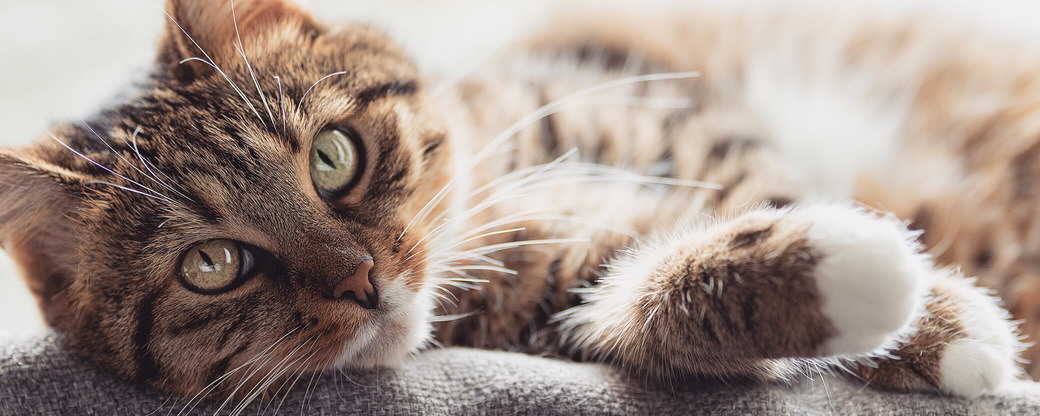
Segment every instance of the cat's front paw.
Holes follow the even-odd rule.
[[[948,342],[942,352],[938,367],[939,388],[945,392],[959,396],[972,397],[985,392],[997,390],[1007,382],[1016,378],[1021,371],[1015,361],[1020,345],[1014,328],[1008,320],[1008,314],[996,304],[994,299],[983,293],[981,289],[971,286],[970,282],[964,279],[960,279],[949,286],[960,298],[955,306],[960,313],[952,324],[959,332],[956,339]]]
[[[866,354],[894,346],[898,334],[907,332],[920,310],[933,271],[929,260],[918,251],[913,234],[894,219],[877,217],[847,206],[817,205],[795,210],[794,215],[811,224],[805,234],[809,244],[820,256],[813,275],[822,303],[822,312],[830,321],[836,333],[823,347],[826,355]]]

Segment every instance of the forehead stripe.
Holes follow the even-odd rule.
[[[357,101],[363,107],[375,101],[391,96],[412,96],[418,91],[418,82],[415,80],[396,80],[375,85],[366,88],[354,96]]]

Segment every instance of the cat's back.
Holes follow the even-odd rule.
[[[537,31],[499,59],[465,78],[457,92],[476,120],[475,143],[492,140],[520,120],[526,120],[517,134],[518,147],[511,168],[547,162],[570,148],[594,149],[583,157],[602,163],[640,168],[645,172],[690,178],[702,172],[683,166],[698,165],[705,155],[676,148],[686,141],[705,141],[720,136],[754,138],[755,142],[775,147],[817,191],[834,198],[863,196],[867,182],[892,181],[893,168],[911,159],[936,171],[1001,171],[1009,160],[1023,157],[1039,134],[1033,109],[1040,100],[1040,48],[969,25],[921,14],[868,12],[857,9],[801,9],[777,7],[759,10],[700,6],[656,10],[613,8],[602,11],[585,8],[561,9]],[[544,104],[553,108],[541,117],[530,118]]]

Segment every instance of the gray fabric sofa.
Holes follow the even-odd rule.
[[[1040,415],[1040,384],[1022,381],[1001,392],[969,400],[926,394],[894,394],[875,391],[844,377],[817,378],[792,385],[693,385],[677,387],[672,391],[648,391],[605,365],[575,363],[512,353],[455,348],[425,352],[399,368],[357,372],[330,372],[314,378],[303,378],[284,399],[260,400],[247,407],[242,414],[328,414],[400,415],[411,414],[448,415],[510,414],[619,415],[713,414],[858,415]],[[185,401],[123,382],[70,355],[62,346],[61,337],[51,332],[21,335],[0,334],[0,415],[40,414],[103,415],[132,414],[214,414],[221,403],[205,401],[188,408]],[[227,414],[234,408],[234,402],[219,413]]]

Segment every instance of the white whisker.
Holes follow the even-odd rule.
[[[536,189],[572,183],[591,183],[598,182],[621,183],[633,183],[645,185],[683,186],[712,189],[720,189],[719,185],[705,182],[643,176],[621,169],[596,164],[570,163],[556,165],[552,171],[540,167],[527,177],[522,177],[528,172],[520,172],[518,182],[503,187],[500,180],[491,185],[499,188],[476,206],[436,227],[420,240],[419,243],[439,234],[452,222],[468,219],[480,211],[503,201],[520,197]],[[532,216],[541,212],[550,211],[551,207],[542,208],[515,214],[497,220],[476,228],[456,238],[459,242],[447,244],[441,251],[447,251],[460,244],[473,240],[470,236],[501,225],[529,221],[567,221],[589,225],[626,235],[634,235],[633,231],[620,229],[583,220],[574,216],[558,215],[547,215]],[[513,193],[491,200],[486,200],[504,192]],[[470,198],[484,190],[480,189],[466,197]],[[430,256],[437,259],[441,253],[436,253]],[[540,176],[541,181],[529,180]]]
[[[578,148],[571,148],[566,152],[550,162],[516,170],[493,180],[468,194],[464,199],[468,199],[491,189],[495,189],[500,192],[501,184],[509,181],[518,180],[517,184],[512,185],[514,188],[534,179],[543,174],[550,171],[578,152]],[[519,180],[518,177],[524,177]]]
[[[417,221],[425,218],[426,213],[429,211],[442,200],[444,195],[449,191],[456,178],[453,178],[439,190],[409,222],[398,237],[398,242],[414,224]]]
[[[436,271],[443,271],[450,272],[472,270],[476,270],[493,271],[511,275],[516,275],[518,272],[512,269],[502,267],[483,265],[475,265],[451,266],[442,264],[431,268]],[[465,281],[476,283],[488,283],[487,279],[469,278]],[[451,280],[449,277],[447,280]]]
[[[228,405],[238,391],[259,371],[269,362],[276,346],[286,339],[292,333],[302,328],[302,326],[299,326],[288,332],[258,354],[248,362],[239,367],[240,368],[248,364],[247,370],[249,373],[245,375],[234,389],[228,394],[226,398],[213,414],[219,414],[222,409]]]
[[[252,78],[261,100],[267,111],[273,127],[277,126],[272,112],[251,64],[246,56],[244,49],[244,44],[240,36],[236,13],[234,0],[231,0],[231,11],[235,33],[238,43],[235,47],[243,59]]]
[[[314,338],[310,338],[296,347],[272,367],[267,374],[258,381],[231,413],[233,415],[238,415],[273,383],[295,364],[311,357],[318,351],[314,350],[309,356],[292,359],[297,353],[314,340]]]
[[[112,147],[110,143],[100,136],[100,134],[88,123],[85,120],[81,119],[82,124],[102,143],[115,155],[126,164],[144,176],[166,186],[168,188],[179,194],[176,190],[171,188],[156,177],[153,172],[151,176],[140,169]],[[93,183],[99,183],[112,186],[140,194],[151,198],[166,201],[162,198],[159,198],[155,195],[149,194],[118,185],[105,181],[93,181]],[[137,132],[133,133],[136,137]],[[152,169],[148,169],[150,173]],[[140,156],[139,151],[137,156]],[[169,198],[163,195],[163,197]],[[135,150],[136,152],[136,143]]]
[[[217,70],[231,85],[236,92],[254,113],[259,121],[267,128],[267,125],[258,111],[242,90],[232,81],[228,75],[227,75],[214,64],[204,59],[196,57],[189,57],[178,62],[181,64],[193,61],[201,62]]]
[[[438,303],[440,303],[440,301],[448,302],[450,304],[454,305],[457,300],[453,301],[446,296],[445,294],[434,291],[429,293],[432,297],[433,296],[438,299]],[[444,306],[442,302],[440,306]],[[437,288],[440,289],[440,287]]]
[[[472,311],[466,313],[446,315],[432,316],[427,319],[430,322],[447,322],[456,320],[468,317],[473,316],[479,313],[478,311]]]
[[[111,144],[100,136],[92,126],[88,123],[85,120],[81,119],[82,124],[101,142],[115,155],[121,160],[132,168],[140,173],[144,176],[149,177],[149,175],[142,171],[135,165],[123,156],[111,146]],[[150,177],[150,179],[155,179],[154,177]],[[134,134],[136,135],[136,130]]]
[[[289,379],[293,379],[291,383],[286,390],[285,394],[279,402],[275,409],[273,414],[279,414],[279,411],[282,405],[298,381],[303,375],[305,373],[306,363],[297,371],[295,378],[291,376],[285,380],[287,383]],[[263,411],[266,412],[266,407]],[[279,387],[279,391],[282,389]],[[325,367],[325,365],[322,366]]]
[[[445,260],[438,262],[442,264],[449,264],[452,262],[468,260],[476,262],[482,262],[499,267],[505,267],[505,263],[482,254],[476,253],[472,253],[465,251],[457,251],[459,252],[454,252],[449,256],[445,256]],[[434,258],[430,258],[431,261],[438,260]]]
[[[517,241],[489,245],[468,250],[464,252],[484,255],[518,247],[533,245],[555,244],[576,243],[588,243],[590,239],[584,238],[560,238],[556,239],[521,240]]]
[[[650,74],[625,78],[601,84],[579,91],[547,104],[534,111],[512,125],[489,142],[476,156],[471,163],[470,168],[475,167],[479,163],[495,153],[488,152],[494,152],[501,143],[518,132],[524,127],[534,122],[563,109],[569,102],[596,92],[622,85],[660,80],[681,79],[699,76],[698,72]],[[693,104],[691,100],[682,98],[628,97],[609,97],[615,104],[635,106],[679,108],[686,108]],[[409,222],[398,237],[400,240],[410,228],[418,221],[423,220],[428,213],[441,202],[457,181],[452,177]],[[551,168],[551,165],[559,163],[576,152],[576,148],[569,151],[541,169]],[[500,178],[480,188],[474,193],[479,193],[509,178]],[[587,105],[608,103],[606,98],[598,102],[576,103]],[[512,172],[509,176],[524,173]]]
[[[533,215],[543,213],[547,211],[551,211],[553,207],[542,207],[540,208],[532,209],[519,212],[508,215],[489,222],[483,225],[477,226],[473,228],[469,231],[457,237],[458,238],[466,238],[471,235],[493,229],[502,226],[514,224],[534,219],[541,218],[539,217],[532,217]]]
[[[525,216],[509,219],[503,218],[502,224],[490,223],[479,228],[492,228],[503,225],[520,222],[541,221],[552,221],[569,222],[591,226],[608,231],[632,237],[635,237],[635,232],[631,230],[625,230],[586,220],[578,217],[563,215]],[[429,257],[435,264],[443,261],[457,260],[455,257],[459,252],[451,250],[463,244],[459,243],[451,243],[446,247],[431,253]],[[498,232],[486,233],[489,235],[499,234],[507,232],[511,232],[518,229],[511,229]],[[477,240],[473,238],[465,241]],[[464,235],[457,238],[464,237]]]
[[[496,203],[510,198],[501,198],[503,199],[496,200],[489,204],[481,204],[459,215],[446,220],[436,227],[431,230],[417,241],[406,253],[407,254],[411,253],[417,246],[430,238],[437,236],[455,222],[461,219],[468,219]],[[409,259],[413,256],[409,256],[405,259]]]
[[[172,202],[167,200],[162,197],[151,194],[138,190],[120,185],[108,181],[98,180],[92,180],[85,182],[88,184],[100,184],[114,187],[123,190],[141,195],[146,197],[165,202]]]
[[[137,143],[137,135],[141,132],[141,128],[139,125],[132,134],[132,143],[133,149],[140,162],[150,174],[151,178],[171,191],[184,198],[192,202],[192,199],[179,191],[158,177],[154,171],[150,167],[148,162],[144,158],[139,149]],[[169,178],[164,173],[163,176]]]
[[[304,394],[303,404],[300,409],[300,413],[301,415],[305,414],[303,409],[309,408],[308,403],[311,391],[311,387],[314,382],[316,376],[318,376],[318,372],[313,372]],[[324,374],[324,369],[322,369],[320,374]]]
[[[226,379],[241,369],[253,363],[270,351],[279,343],[291,334],[300,328],[298,327],[289,331],[266,348],[249,360],[229,371],[225,372],[225,374],[209,383],[209,384],[193,396],[184,406],[178,415],[187,413],[190,414],[197,404],[191,406],[190,410],[188,407],[193,402],[217,387],[220,382]]]
[[[285,104],[282,86],[281,80],[280,76],[275,75],[277,76],[273,76],[277,83],[279,92],[279,101],[281,110],[282,126],[282,132],[283,136],[286,136],[286,125],[285,108]]]
[[[722,190],[722,185],[717,183],[693,180],[687,180],[664,177],[642,175],[620,168],[600,164],[577,162],[570,162],[559,166],[553,174],[562,178],[546,177],[529,187],[520,189],[526,191],[540,188],[566,184],[596,182],[633,183],[643,185],[657,185],[718,190]]]
[[[296,123],[298,119],[300,111],[303,109],[304,103],[305,100],[313,88],[321,82],[331,77],[336,76],[343,75],[347,73],[346,71],[339,71],[327,75],[323,77],[318,80],[307,89],[299,101],[297,105],[296,111],[294,113],[294,123]]]
[[[269,116],[269,119],[272,123],[271,128],[276,127],[277,125],[272,111],[261,86],[251,65],[246,57],[244,50],[241,44],[241,40],[239,40],[240,44],[235,46],[236,49],[245,61],[246,61],[247,69],[252,77],[256,88],[260,97],[260,101],[262,102]],[[266,128],[266,123],[264,123]]]
[[[510,215],[488,223],[459,236],[455,239],[467,239],[475,233],[479,233],[502,226],[525,221],[523,215],[530,213],[534,213],[543,211],[542,209],[538,209]],[[447,252],[456,247],[468,241],[467,240],[456,243],[448,242],[443,247],[439,247],[432,253],[440,253]],[[439,226],[429,232],[424,238],[435,238],[440,236],[444,229]],[[406,261],[418,254],[425,252],[429,252],[434,247],[428,247],[420,251],[406,257]],[[504,233],[517,230],[516,229],[490,233],[486,236]],[[435,254],[428,257],[437,259],[438,255]],[[450,220],[445,222],[442,226],[448,224]],[[523,227],[518,230],[523,230]],[[475,237],[470,240],[475,240]]]
[[[523,227],[516,227],[518,228],[513,228],[502,230],[488,232],[475,236],[467,238],[449,245],[445,246],[442,250],[450,250],[470,242],[495,235],[506,234],[514,232],[524,231],[527,228]],[[473,233],[467,233],[460,237],[465,237]]]
[[[202,52],[206,60],[194,57],[183,59],[180,64],[190,61],[198,61],[206,64],[213,68],[222,75],[224,79],[228,82],[254,113],[260,122],[266,126],[266,121],[265,123],[260,114],[244,93],[223,70],[218,67],[213,59],[208,54],[182,26],[171,16],[164,10],[163,12],[172,23],[176,25],[181,32]]]
[[[432,231],[415,243],[409,251],[409,253],[429,236],[438,230],[443,228],[457,220],[457,218],[469,218],[501,201],[516,198],[522,195],[514,195],[489,202],[486,200],[503,191],[499,190],[498,192],[494,193],[480,203],[459,215],[448,220],[437,227]],[[572,149],[548,164],[537,166],[529,176],[520,180],[518,184],[514,185],[514,188],[534,178],[540,173],[550,170],[565,159],[575,153],[576,149]],[[526,175],[530,169],[523,169],[513,172],[491,182],[464,197],[463,201],[468,200],[477,195],[505,181],[511,180],[518,176]],[[439,204],[440,199],[430,200],[434,205]],[[433,220],[436,221],[440,219],[443,215]]]
[[[487,153],[494,150],[500,144],[517,133],[526,126],[556,111],[561,107],[579,98],[593,94],[597,92],[624,85],[663,80],[686,79],[700,76],[699,72],[678,72],[674,73],[663,73],[651,74],[628,77],[599,84],[576,92],[544,105],[516,122],[486,144],[474,157],[474,161],[479,161],[486,157]]]
[[[152,189],[122,175],[86,156],[60,140],[49,131],[48,133],[52,139],[79,157],[104,170],[115,176],[142,188],[147,192],[130,188],[105,181],[92,181],[90,182],[110,185],[122,189],[130,191],[175,205],[181,205],[175,201],[164,196]]]

